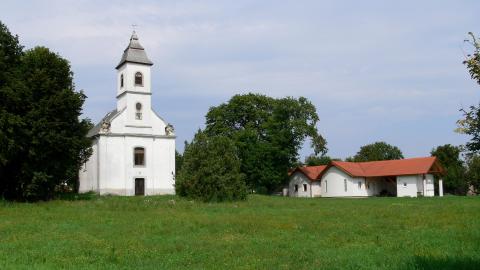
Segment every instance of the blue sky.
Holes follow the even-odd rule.
[[[183,140],[190,140],[197,129],[204,127],[204,117],[209,107],[218,105],[238,93],[256,92],[276,97],[291,96],[305,96],[315,105],[321,120],[317,126],[328,143],[329,155],[342,158],[355,154],[362,145],[381,140],[400,147],[406,157],[426,156],[433,147],[448,143],[457,145],[465,143],[469,138],[453,132],[461,115],[459,108],[479,103],[480,89],[470,77],[462,63],[464,56],[470,49],[463,41],[468,30],[480,34],[480,1],[237,1],[16,1],[2,0],[0,7],[0,18],[27,48],[39,45],[47,46],[69,60],[75,75],[76,88],[84,90],[88,97],[83,114],[96,122],[115,105],[116,66],[131,34],[131,24],[136,24],[140,40],[153,63],[153,108],[176,127],[177,148],[183,151]],[[307,145],[301,152],[302,157],[312,152]]]

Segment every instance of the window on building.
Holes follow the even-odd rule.
[[[360,181],[358,181],[358,188],[361,189],[362,187],[362,182]]]
[[[328,185],[326,184],[328,184],[326,179],[325,181],[325,192],[328,193]]]
[[[294,191],[297,192],[298,192],[298,185],[295,185],[294,187]]]
[[[123,87],[124,85],[124,76],[125,75],[121,74],[120,79],[120,86]]]
[[[142,104],[140,103],[136,103],[136,111],[135,116],[136,120],[141,120],[142,118]]]
[[[347,181],[348,180],[344,179],[344,191],[347,192]]]
[[[143,86],[143,76],[141,72],[136,72],[135,75],[135,85],[138,86]]]
[[[307,184],[303,184],[303,191],[306,192],[307,190]]]
[[[134,150],[134,165],[137,166],[145,166],[145,149],[141,147],[136,147]]]
[[[404,187],[407,187],[407,183],[405,181],[403,184]]]

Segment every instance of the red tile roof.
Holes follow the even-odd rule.
[[[290,172],[290,176],[291,175],[297,171],[299,171],[303,173],[305,175],[311,180],[314,181],[318,179],[319,179],[319,175],[327,168],[327,165],[319,165],[321,166],[317,166],[299,167],[295,168],[294,170]]]
[[[310,180],[318,180],[327,169],[333,166],[340,169],[354,177],[381,177],[388,176],[411,175],[432,173],[443,174],[444,170],[438,162],[437,157],[424,157],[420,158],[413,158],[397,160],[376,161],[368,162],[354,162],[332,161],[328,166],[320,166],[300,167],[295,169],[292,173],[298,170],[305,174]]]
[[[403,175],[409,175],[433,173],[442,173],[443,170],[437,161],[436,157],[424,157],[422,158],[415,158],[396,160],[377,161],[367,162],[343,162],[333,161],[332,164],[350,174],[351,176],[366,177],[394,176]]]

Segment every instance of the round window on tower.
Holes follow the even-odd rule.
[[[136,103],[136,107],[137,111],[139,111],[143,108],[142,107],[141,103]]]

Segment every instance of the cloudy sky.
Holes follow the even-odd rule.
[[[362,145],[382,140],[400,147],[406,157],[427,156],[433,147],[448,143],[457,145],[465,143],[468,138],[453,132],[456,120],[462,117],[459,108],[478,103],[480,99],[480,88],[470,79],[463,63],[464,53],[472,49],[463,42],[468,31],[480,34],[480,0],[372,1],[179,1],[16,1],[3,0],[0,4],[0,18],[27,48],[39,45],[47,46],[69,60],[75,75],[76,87],[85,91],[88,96],[84,111],[85,116],[97,121],[115,106],[116,66],[129,39],[132,29],[131,25],[136,23],[140,40],[153,63],[153,106],[156,111],[175,126],[178,137],[177,148],[183,151],[183,140],[190,140],[197,129],[204,127],[204,116],[210,106],[216,106],[238,93],[256,92],[276,97],[291,96],[305,96],[315,105],[321,120],[317,127],[328,141],[329,155],[342,158],[355,154]],[[307,145],[301,152],[302,157],[312,152]]]

